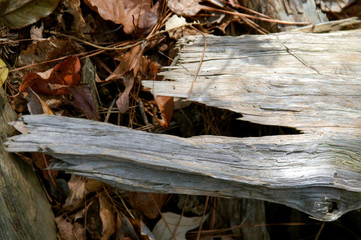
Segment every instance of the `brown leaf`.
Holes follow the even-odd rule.
[[[86,217],[87,227],[86,225],[87,230],[93,239],[101,239],[102,231],[102,224],[101,219],[99,213],[99,209],[100,207],[98,199],[96,199],[90,203],[90,205],[87,210]]]
[[[159,212],[158,209],[162,209],[168,198],[168,194],[143,193],[139,192],[126,192],[126,195],[128,199],[129,204],[134,208],[138,210],[138,211],[146,216],[151,219],[155,219],[159,216]]]
[[[91,192],[98,192],[102,187],[102,183],[98,181],[90,179],[87,179],[83,177],[74,175],[71,175],[71,177],[68,183],[70,193],[66,200],[64,205],[62,206],[65,208],[73,209],[77,208],[80,204],[82,204],[86,196]]]
[[[101,240],[108,240],[110,237],[115,231],[115,217],[113,207],[106,197],[103,194],[99,196],[99,200],[100,208],[99,213],[102,223],[102,235]]]
[[[65,205],[64,203],[63,208],[73,208],[73,209],[80,205],[83,201],[87,193],[85,186],[87,180],[83,177],[78,176],[74,175],[71,175],[71,177],[68,183],[70,193],[66,200]]]
[[[60,39],[53,36],[48,39],[40,41],[34,41],[30,44],[28,46],[25,50],[21,51],[20,55],[18,58],[18,67],[22,67],[36,63],[45,62],[53,60],[63,56],[68,56],[73,55],[77,53],[84,52],[85,50],[79,43],[74,40],[68,39]],[[32,70],[35,72],[41,72],[46,71],[50,67],[54,67],[56,64],[50,61],[49,64],[41,64],[33,67]]]
[[[161,116],[163,118],[159,119],[157,117],[157,119],[164,129],[168,128],[169,124],[171,121],[173,113],[174,107],[174,101],[173,97],[165,96],[155,96],[155,100],[160,110]]]
[[[86,230],[84,226],[77,222],[75,222],[73,226],[73,234],[75,235],[76,239],[77,240],[85,240],[86,238]]]
[[[168,0],[168,7],[175,13],[180,16],[186,16],[190,17],[191,16],[195,16],[198,12],[202,10],[203,6],[199,4],[203,0]]]
[[[67,87],[61,87],[53,89],[49,84],[57,85],[72,86],[78,85],[80,81],[80,76],[79,72],[81,67],[80,62],[77,56],[70,56],[60,63],[55,66],[51,71],[42,73],[29,73],[25,78],[19,88],[19,94],[26,91],[29,86],[34,92],[50,95],[69,94]]]
[[[105,1],[101,0],[85,0],[84,2],[95,11],[97,11],[102,18],[106,20],[110,20],[115,23],[123,25],[123,29],[126,34],[140,33],[143,35],[149,33],[152,28],[156,23],[158,19],[158,15],[159,1],[153,5],[152,0],[109,0]]]
[[[28,92],[29,94],[27,100],[28,100],[28,104],[27,104],[29,112],[32,114],[39,114],[54,115],[54,114],[50,108],[46,103],[46,102],[41,99],[31,88],[28,88]]]
[[[120,112],[120,113],[124,113],[128,110],[129,106],[129,95],[132,88],[134,84],[134,76],[132,72],[128,72],[124,78],[123,78],[124,80],[125,90],[121,93],[116,101],[116,104]]]
[[[90,89],[86,86],[73,86],[68,88],[68,89],[73,96],[74,97],[74,101],[72,103],[75,107],[79,108],[85,114],[88,119],[98,120],[99,119],[99,115],[96,108],[92,93],[91,93]]]
[[[60,217],[56,217],[55,220],[57,224],[59,230],[59,234],[60,234],[62,240],[77,240],[73,232],[73,224],[65,218],[62,217],[64,216],[58,216]]]
[[[33,162],[42,172],[45,179],[55,186],[56,186],[55,179],[58,173],[58,171],[56,170],[46,170],[50,163],[50,156],[43,153],[37,152],[33,152],[35,153],[31,153],[31,157],[33,161]]]

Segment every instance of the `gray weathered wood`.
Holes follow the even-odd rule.
[[[349,129],[348,134],[361,131],[361,43],[361,30],[347,31],[323,34],[301,33],[290,33],[233,37],[207,36],[207,47],[200,71],[191,92],[191,85],[203,51],[205,39],[201,36],[188,36],[179,41],[180,52],[177,66],[165,67],[161,74],[173,81],[143,81],[143,85],[152,89],[153,94],[160,95],[182,97],[194,101],[220,108],[228,109],[242,114],[244,120],[261,124],[294,127],[305,132],[324,131]]]
[[[316,218],[324,220],[335,220],[344,213],[361,206],[361,149],[360,134],[349,135],[345,134],[307,134],[284,136],[273,136],[241,139],[211,136],[203,136],[184,139],[179,137],[147,133],[107,124],[80,119],[51,116],[32,115],[34,116],[23,116],[15,126],[24,134],[13,137],[6,143],[8,152],[43,152],[51,155],[57,159],[52,165],[53,169],[65,170],[69,172],[103,181],[126,190],[152,192],[159,192],[253,198],[281,203],[305,212]]]
[[[189,36],[179,41],[180,60],[176,66],[167,67],[161,74],[174,81],[144,81],[143,84],[159,95],[187,97],[190,92],[190,100],[242,113],[244,120],[262,124],[295,127],[304,134],[241,139],[221,137],[203,136],[184,139],[172,136],[152,134],[106,124],[79,119],[50,116],[25,116],[15,125],[24,134],[11,138],[7,143],[7,151],[43,152],[56,157],[51,167],[104,181],[126,190],[224,196],[251,198],[276,202],[301,210],[316,218],[324,220],[335,220],[346,212],[361,207],[361,64],[361,44],[361,30],[324,34],[291,33],[262,36],[223,37],[207,36],[208,45],[200,73],[191,92],[190,87],[203,50],[204,40],[202,36]]]
[[[14,134],[14,129],[6,123],[15,120],[16,116],[12,109],[8,103],[4,91],[0,87],[0,178],[0,239],[22,239],[26,240],[31,239],[56,239],[56,230],[54,217],[47,198],[39,182],[35,173],[30,166],[26,165],[23,161],[5,151],[3,143],[7,137]]]

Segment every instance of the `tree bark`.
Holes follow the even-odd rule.
[[[33,170],[14,155],[12,155],[5,151],[3,143],[7,137],[14,134],[14,129],[7,122],[14,121],[16,117],[13,111],[7,101],[4,91],[0,87],[0,160],[0,239],[56,239],[56,230],[54,218],[51,208],[36,175]]]

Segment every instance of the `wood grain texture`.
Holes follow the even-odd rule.
[[[35,173],[30,166],[27,165],[15,156],[5,151],[4,142],[7,137],[14,134],[15,130],[6,123],[16,120],[16,116],[6,99],[5,92],[0,88],[0,177],[0,239],[56,239],[56,230],[54,218],[52,210]]]
[[[339,130],[350,129],[350,135],[355,131],[359,133],[361,128],[361,46],[358,41],[361,37],[361,30],[356,30],[323,34],[295,33],[274,34],[263,36],[219,37],[215,36],[207,36],[207,48],[200,72],[190,93],[190,88],[204,48],[204,38],[200,36],[188,36],[179,41],[180,59],[176,66],[166,67],[161,74],[173,81],[143,81],[144,86],[152,89],[153,94],[180,97],[186,98],[189,94],[189,100],[220,108],[228,109],[243,114],[242,120],[249,121],[261,124],[294,127],[305,132],[324,131],[325,128]]]
[[[24,134],[13,137],[6,142],[7,150],[11,152],[43,152],[51,155],[59,160],[53,162],[51,168],[62,170],[103,181],[126,190],[135,191],[208,195],[251,198],[281,203],[305,212],[316,218],[324,220],[335,220],[344,213],[361,206],[361,184],[361,150],[360,135],[324,134],[313,135],[309,134],[282,136],[272,136],[256,138],[233,138],[210,136],[203,136],[184,139],[174,136],[153,134],[102,123],[79,119],[51,116],[32,115],[34,116],[23,116],[15,126]]]

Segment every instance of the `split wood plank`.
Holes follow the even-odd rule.
[[[193,78],[200,61],[204,47],[205,39],[201,36],[188,36],[179,41],[178,45],[180,49],[179,60],[176,66],[165,67],[161,75],[173,81],[143,81],[143,85],[152,89],[153,94],[187,98],[191,101],[203,103],[207,105],[234,111],[243,114],[243,120],[261,124],[294,127],[305,132],[323,131],[327,128],[337,131],[350,128],[352,132],[361,130],[361,47],[359,43],[361,38],[361,30],[347,31],[323,34],[301,33],[288,33],[234,37],[207,36],[207,48],[198,77],[193,84]]]

